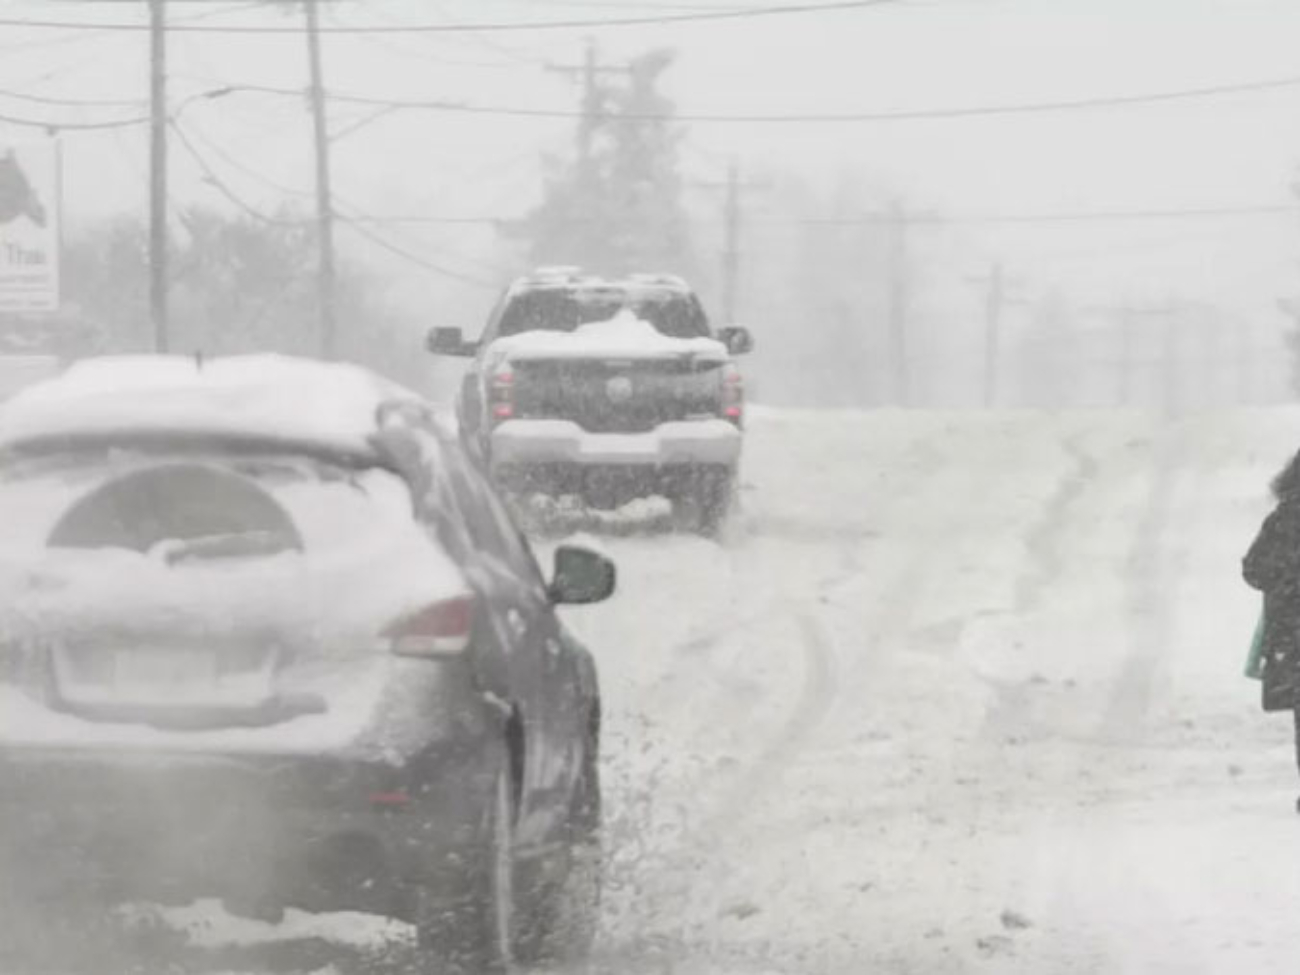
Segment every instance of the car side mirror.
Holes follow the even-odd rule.
[[[720,327],[718,334],[720,340],[726,347],[731,354],[736,355],[746,354],[752,351],[754,347],[754,342],[752,334],[748,329],[740,326]]]
[[[461,329],[453,327],[433,327],[428,333],[426,339],[426,349],[433,354],[462,357],[472,357],[477,353],[478,343],[466,341],[463,336]]]
[[[553,603],[574,605],[595,603],[607,599],[614,592],[616,585],[616,566],[608,557],[589,548],[571,543],[558,546],[554,556],[554,573],[549,589]]]

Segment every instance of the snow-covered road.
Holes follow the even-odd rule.
[[[1239,558],[1266,506],[1265,481],[1300,440],[1300,413],[1247,412],[1164,421],[1142,414],[968,415],[755,412],[750,438],[742,519],[724,544],[645,531],[614,532],[605,540],[621,567],[621,596],[568,617],[599,657],[606,697],[606,770],[610,856],[607,913],[595,971],[687,975],[900,972],[1289,972],[1299,956],[1300,838],[1289,721],[1258,712],[1254,685],[1238,676],[1258,603],[1238,581]],[[216,945],[267,936],[280,944],[201,955],[219,968],[363,969],[383,932],[360,919],[293,919],[279,933],[224,919],[202,924],[203,941]]]
[[[1265,507],[1264,483],[1297,442],[1295,414],[1248,413],[1165,422],[1138,415],[934,416],[762,413],[753,426],[744,527],[723,549],[680,537],[611,540],[626,575],[623,600],[574,617],[601,655],[611,718],[611,786],[617,860],[601,970],[694,972],[1293,972],[1300,876],[1288,855],[1300,842],[1291,801],[1300,788],[1290,759],[1289,722],[1257,712],[1253,685],[1237,676],[1257,603],[1238,581],[1239,557]]]

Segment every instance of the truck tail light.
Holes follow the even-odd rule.
[[[744,411],[744,393],[743,378],[738,368],[733,364],[728,363],[723,369],[722,378],[722,417],[739,426],[743,425]]]
[[[513,418],[515,414],[514,394],[515,388],[515,374],[507,368],[502,368],[491,375],[489,386],[489,411],[493,422],[500,422]]]

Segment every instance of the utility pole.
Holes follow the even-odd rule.
[[[165,0],[149,0],[150,24],[150,233],[149,256],[150,278],[150,312],[154,335],[154,351],[161,354],[169,351],[168,291],[167,176],[166,35]]]
[[[895,199],[889,209],[890,245],[889,316],[895,404],[904,407],[909,406],[911,397],[909,359],[910,352],[907,333],[907,302],[906,235],[908,219],[901,202]]]
[[[1131,406],[1134,365],[1134,309],[1129,307],[1119,308],[1119,321],[1121,330],[1119,376],[1119,401],[1122,406]]]
[[[582,90],[580,109],[581,119],[577,133],[577,149],[579,165],[585,170],[592,162],[594,139],[604,114],[604,96],[599,84],[599,76],[603,74],[627,74],[631,72],[628,65],[603,66],[599,62],[599,56],[595,41],[588,37],[585,43],[582,65],[547,64],[546,70],[573,76],[578,76]]]
[[[759,189],[764,188],[769,184],[760,180],[746,180],[742,178],[740,164],[733,158],[728,165],[726,178],[724,182],[694,181],[692,185],[703,189],[716,190],[721,189],[724,195],[723,214],[723,240],[721,258],[721,293],[722,319],[726,325],[735,324],[740,292],[741,232],[743,224],[743,190],[752,188]]]
[[[1247,323],[1250,319],[1243,320],[1238,319],[1233,330],[1233,353],[1235,360],[1235,381],[1231,405],[1240,406],[1248,404],[1252,401],[1250,394],[1254,351],[1251,330]]]
[[[1199,401],[1197,405],[1202,408],[1219,407],[1229,405],[1229,398],[1223,394],[1223,384],[1220,371],[1221,331],[1225,320],[1217,314],[1203,314],[1200,318],[1197,329],[1197,345]]]
[[[727,325],[735,324],[735,317],[739,264],[740,195],[739,182],[739,167],[734,160],[728,165],[725,205],[725,237],[723,259],[723,310],[724,320]]]
[[[1177,327],[1177,315],[1186,305],[1171,299],[1157,304],[1121,304],[1106,306],[1094,306],[1088,310],[1112,316],[1120,328],[1120,359],[1118,365],[1118,399],[1121,406],[1131,406],[1134,398],[1134,371],[1139,362],[1137,355],[1136,326],[1140,320],[1158,319],[1164,327],[1161,342],[1161,402],[1166,412],[1172,416],[1179,403],[1178,371],[1181,364],[1177,361],[1179,348]]]
[[[318,9],[319,0],[307,0],[305,7],[310,74],[310,98],[314,124],[317,214],[319,242],[318,303],[320,350],[322,359],[332,359],[336,351],[335,262],[333,234],[334,213],[332,203],[328,128],[322,64]]]
[[[994,406],[998,397],[999,369],[1001,354],[1001,319],[1005,295],[1005,282],[1002,262],[994,261],[987,277],[969,279],[974,283],[988,286],[985,301],[985,333],[983,347],[983,406],[987,409]]]
[[[582,71],[582,120],[578,130],[579,163],[584,167],[590,166],[595,133],[599,123],[602,107],[601,95],[597,85],[598,66],[596,45],[594,39],[588,38],[585,44]]]
[[[970,282],[987,288],[985,300],[985,333],[983,347],[983,404],[986,409],[996,405],[999,397],[1002,351],[1002,315],[1008,305],[1025,305],[1025,299],[1009,296],[1008,291],[1015,288],[1015,283],[1007,281],[1002,263],[994,260],[987,276],[969,278]]]
[[[986,302],[986,322],[984,356],[985,360],[984,377],[984,407],[991,408],[994,404],[997,396],[1000,349],[1001,317],[1004,293],[1003,267],[1001,262],[995,261],[990,272],[988,296]]]
[[[1176,310],[1173,302],[1169,301],[1157,312],[1163,316],[1163,407],[1166,416],[1174,416],[1183,404],[1184,398],[1181,379],[1183,366],[1178,322],[1174,314]]]

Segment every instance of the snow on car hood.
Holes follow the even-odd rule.
[[[503,360],[578,358],[659,359],[685,357],[727,359],[728,353],[724,344],[712,338],[683,339],[667,336],[629,310],[623,310],[609,320],[584,324],[570,332],[535,330],[498,339],[490,346],[488,359],[493,363]]]

